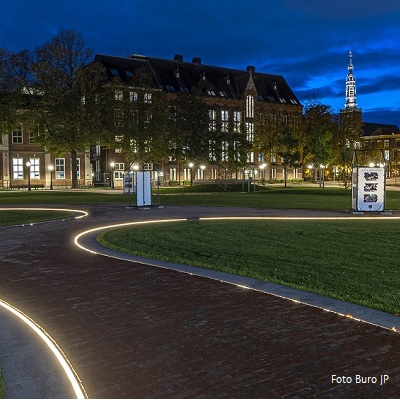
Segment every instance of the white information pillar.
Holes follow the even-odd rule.
[[[353,200],[352,209],[358,211],[364,211],[381,212],[385,211],[385,185],[386,167],[357,167],[353,169]]]
[[[144,207],[151,206],[151,171],[137,171],[136,176],[136,185],[137,205],[139,207]]]
[[[355,156],[353,161],[352,182],[352,208],[354,211],[369,212],[385,212],[386,170],[384,162],[383,154],[368,154],[373,152],[363,151],[355,151]],[[364,166],[370,159],[374,159],[370,166]]]

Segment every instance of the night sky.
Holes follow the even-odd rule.
[[[0,0],[0,47],[15,51],[33,49],[51,39],[61,29],[73,29],[82,34],[95,53],[126,57],[128,53],[171,59],[176,54],[181,54],[187,62],[196,56],[201,58],[203,64],[245,69],[249,65],[255,66],[255,71],[283,75],[303,105],[312,97],[330,106],[337,112],[345,105],[345,86],[349,51],[353,51],[354,74],[357,80],[357,105],[363,109],[363,121],[395,124],[400,125],[400,0],[205,0],[201,1],[177,0]]]

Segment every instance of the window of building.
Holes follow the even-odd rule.
[[[191,169],[189,168],[184,168],[183,170],[184,176],[184,180],[186,181],[190,181],[191,179]]]
[[[65,179],[65,159],[63,158],[56,158],[55,161],[55,178],[58,179]]]
[[[254,118],[254,97],[250,95],[249,95],[247,96],[246,97],[246,117],[250,118]]]
[[[221,152],[221,157],[222,161],[228,161],[228,141],[224,141],[226,140],[222,141]]]
[[[123,100],[123,91],[121,90],[115,90],[114,94],[115,98],[115,100],[116,100],[120,101]]]
[[[240,133],[241,131],[241,112],[239,111],[234,111],[233,119],[234,125],[234,132],[236,133]]]
[[[222,110],[221,113],[221,131],[224,132],[228,132],[229,128],[229,114],[227,110]]]
[[[20,157],[16,158],[13,158],[13,169],[12,173],[13,179],[23,179],[24,175],[23,158],[18,158]]]
[[[389,148],[389,139],[385,139],[384,142],[384,148],[387,148],[385,149]]]
[[[22,129],[21,127],[17,127],[16,129],[12,131],[12,143],[15,144],[22,144],[23,142],[23,136]]]
[[[217,160],[216,143],[216,141],[214,140],[209,140],[209,161],[212,162],[216,162]]]
[[[114,178],[117,180],[122,180],[124,177],[124,163],[115,163],[114,172]]]
[[[235,141],[233,142],[234,156],[234,161],[239,162],[240,162],[240,143],[239,141]]]
[[[124,125],[124,110],[120,109],[115,109],[114,112],[114,126],[117,127],[123,127]]]
[[[148,104],[152,103],[152,93],[145,93],[144,96],[144,103],[148,103]]]
[[[131,91],[130,90],[129,95],[130,102],[136,102],[138,97],[137,92]]]
[[[29,166],[30,174],[30,178],[33,179],[40,179],[40,168],[39,161],[41,161],[37,158],[30,158],[30,168]]]
[[[177,169],[175,168],[170,168],[169,170],[169,174],[170,180],[175,181],[177,180]]]
[[[31,133],[29,133],[29,144],[35,144],[35,135]]]
[[[251,152],[247,153],[247,162],[253,163],[254,161],[254,152]]]
[[[390,151],[388,150],[384,150],[384,157],[386,161],[388,161],[390,157]]]
[[[214,110],[209,110],[209,131],[211,132],[215,132],[216,130],[216,111]]]
[[[246,140],[251,144],[253,144],[254,140],[254,123],[251,123],[247,122],[246,125]]]

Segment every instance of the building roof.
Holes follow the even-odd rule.
[[[293,105],[301,105],[299,101],[285,80],[283,76],[256,72],[254,67],[250,66],[245,70],[240,70],[229,68],[206,65],[202,64],[200,58],[196,57],[190,62],[184,61],[182,55],[175,55],[174,59],[170,60],[138,55],[134,55],[124,58],[97,54],[94,62],[100,62],[106,69],[109,78],[118,77],[125,83],[129,83],[129,79],[139,70],[147,71],[150,78],[150,87],[172,93],[182,93],[189,92],[198,85],[202,86],[207,95],[218,98],[242,99],[250,79],[252,78],[257,94],[257,99],[264,102]]]
[[[400,129],[394,124],[388,124],[372,123],[364,122],[362,128],[364,137],[376,136],[391,135],[395,135],[400,133]]]

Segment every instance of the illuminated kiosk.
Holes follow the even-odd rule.
[[[383,150],[355,150],[353,159],[352,180],[352,210],[359,212],[385,212],[386,170],[384,155]]]
[[[136,171],[136,187],[137,203],[137,207],[148,207],[152,205],[151,198],[151,171],[147,170],[141,171]]]

